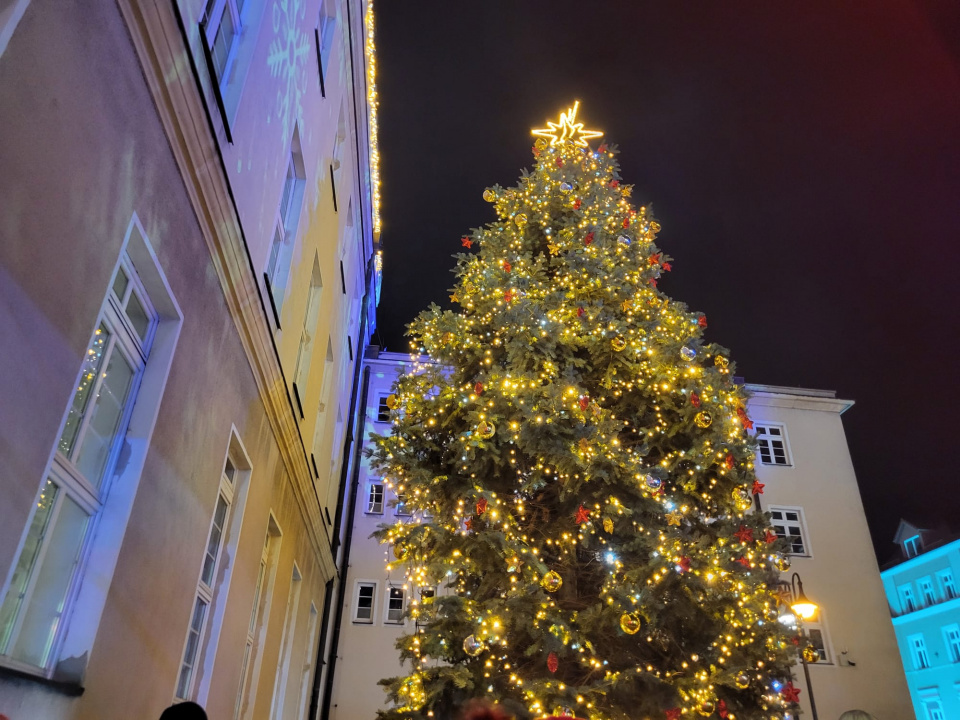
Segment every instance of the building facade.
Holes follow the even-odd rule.
[[[960,540],[945,541],[943,534],[923,529],[902,520],[895,539],[901,556],[881,573],[917,720],[946,720],[960,716],[960,585]]]
[[[154,718],[175,700],[199,701],[213,718],[300,720],[320,706],[318,650],[330,609],[326,601],[335,574],[352,410],[359,388],[359,357],[373,328],[380,270],[376,116],[371,9],[363,0],[93,0],[81,3],[10,0],[0,10],[0,325],[7,339],[0,392],[0,713],[12,720]]]
[[[752,385],[748,409],[758,441],[757,476],[764,486],[758,498],[762,510],[770,513],[777,534],[790,539],[792,565],[784,580],[796,571],[802,578],[806,594],[820,605],[819,615],[803,629],[821,655],[809,668],[819,718],[833,720],[850,709],[864,709],[882,720],[906,719],[913,714],[872,545],[840,416],[854,403],[837,399],[834,392]],[[376,681],[401,673],[395,641],[410,621],[401,615],[411,600],[401,567],[387,572],[386,564],[394,559],[370,535],[380,524],[421,519],[407,514],[382,478],[376,476],[364,461],[352,477],[352,493],[358,497],[352,508],[352,531],[336,662],[330,719],[372,720],[387,697]],[[375,352],[364,362],[370,373],[361,436],[369,443],[369,433],[389,431],[389,412],[385,402],[394,378],[412,364],[409,355]],[[802,669],[797,667],[795,685],[801,689],[801,717],[813,717]]]

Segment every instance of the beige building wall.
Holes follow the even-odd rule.
[[[784,580],[790,580],[793,572],[799,573],[806,595],[822,608],[821,627],[825,639],[826,661],[809,666],[818,715],[823,720],[838,718],[844,711],[858,708],[869,712],[880,720],[900,720],[914,716],[886,600],[841,419],[854,402],[837,399],[834,392],[758,385],[748,387],[752,394],[747,411],[756,426],[779,427],[787,439],[786,465],[765,464],[758,455],[756,474],[765,487],[760,501],[764,510],[783,507],[802,510],[805,552],[791,557],[792,565]],[[798,666],[794,685],[800,689],[802,717],[811,717],[809,703],[810,691]]]
[[[154,718],[175,700],[197,597],[208,603],[187,695],[206,707],[211,718],[299,720],[311,704],[326,584],[334,576],[333,532],[355,369],[372,325],[379,269],[374,238],[362,1],[322,3],[333,23],[322,97],[314,36],[321,17],[321,0],[284,2],[290,13],[277,25],[273,0],[246,0],[230,85],[235,95],[230,111],[232,141],[225,137],[205,65],[199,22],[207,3],[17,0],[0,14],[0,327],[5,337],[0,396],[0,604],[24,594],[20,611],[0,619],[0,713],[12,720]],[[123,431],[100,489],[89,490],[80,471],[66,480],[57,446],[90,343],[104,313],[119,313],[114,337],[135,332],[109,293],[123,257],[127,271],[156,311],[133,403],[124,403]],[[32,656],[16,648],[29,609],[41,607],[39,569],[12,591],[32,538],[43,537],[37,568],[54,567],[54,531],[65,526],[68,485],[89,518],[76,548],[51,574],[69,580],[51,630]],[[299,137],[299,220],[285,241],[290,267],[275,321],[264,279],[293,136]],[[231,497],[208,589],[200,586],[219,498]],[[51,477],[58,483],[58,514],[44,536],[30,529]],[[311,280],[319,275],[323,285],[315,320],[305,324]],[[305,333],[311,337],[309,370],[294,393]],[[232,481],[222,479],[227,455],[238,469]],[[277,64],[286,39],[289,65]]]

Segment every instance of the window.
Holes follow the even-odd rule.
[[[788,553],[798,555],[810,555],[809,548],[806,539],[805,525],[802,508],[772,507],[770,509],[773,529],[778,538],[789,540],[789,548]]]
[[[209,54],[211,67],[219,87],[226,85],[230,67],[233,61],[241,24],[241,16],[244,0],[209,0],[202,19],[201,27]]]
[[[314,602],[310,604],[305,646],[300,682],[300,699],[296,718],[306,718],[310,699],[311,680],[313,676],[313,661],[317,646],[316,634],[318,617],[318,611]]]
[[[383,483],[368,483],[368,496],[366,512],[370,514],[383,514],[384,491],[384,487]]]
[[[377,414],[376,421],[379,422],[390,422],[390,409],[387,403],[388,394],[381,394],[378,398]]]
[[[280,653],[280,661],[277,665],[271,708],[271,719],[280,720],[284,717],[284,709],[291,683],[296,681],[296,675],[290,672],[295,642],[297,635],[297,620],[299,613],[300,594],[302,585],[302,575],[294,562],[285,615]]]
[[[433,601],[436,596],[436,587],[425,587],[421,588],[419,592],[422,603],[427,604]]]
[[[819,660],[816,661],[825,663],[829,661],[822,629],[814,626],[809,626],[806,630],[808,640],[811,645],[816,648],[819,654]]]
[[[901,603],[901,609],[902,613],[914,612],[917,608],[917,606],[911,584],[905,584],[898,586],[898,593]]]
[[[116,464],[150,353],[158,318],[129,256],[124,252],[83,360],[50,469],[42,482],[0,610],[0,656],[47,671],[53,663],[57,644],[65,631],[64,622],[77,589],[90,538],[110,492]]]
[[[925,669],[930,667],[929,657],[924,638],[922,634],[908,636],[908,644],[911,653],[914,669]]]
[[[946,720],[942,704],[939,698],[932,700],[924,700],[923,705],[926,715],[926,720]]]
[[[336,28],[336,9],[334,0],[321,0],[320,10],[316,34],[317,49],[322,91],[325,96],[324,82],[329,64]]]
[[[937,572],[937,577],[943,597],[947,600],[957,598],[958,594],[951,568]]]
[[[398,516],[409,516],[410,513],[408,508],[406,506],[406,498],[405,494],[398,493],[396,498],[395,509],[395,514]]]
[[[308,297],[298,350],[294,375],[298,401],[301,405],[300,409],[301,419],[304,415],[302,405],[306,391],[309,378],[310,364],[313,356],[314,340],[319,315],[323,284],[318,260],[315,256]]]
[[[903,544],[905,554],[908,559],[918,555],[921,547],[921,539],[919,535],[915,535],[905,540]]]
[[[923,606],[929,606],[935,604],[937,600],[932,581],[930,577],[925,577],[918,580],[918,585],[921,599]]]
[[[287,163],[283,186],[273,229],[273,235],[265,275],[273,304],[275,321],[279,328],[280,323],[279,318],[291,266],[293,247],[296,237],[305,183],[305,175],[298,130],[295,129],[291,150]]]
[[[788,456],[786,432],[784,425],[765,424],[761,425],[757,424],[756,429],[756,438],[761,464],[787,466],[791,464]]]
[[[951,662],[955,663],[960,662],[960,626],[953,624],[943,628],[943,634],[946,648]]]
[[[175,694],[177,698],[185,700],[197,698],[194,684],[196,663],[201,659],[208,610],[214,601],[217,573],[224,543],[227,538],[229,520],[239,474],[236,461],[228,455],[225,461],[219,484],[219,489],[203,558],[194,609],[188,632]]]
[[[372,582],[358,582],[356,587],[354,607],[354,613],[353,622],[358,623],[373,624],[373,610],[375,602],[376,590],[376,583]]]
[[[276,570],[282,535],[279,527],[271,513],[268,522],[268,526],[255,585],[250,619],[247,630],[245,647],[241,665],[240,683],[234,713],[234,720],[251,717],[258,683],[251,683],[252,678],[258,676],[263,653],[259,652],[264,645],[276,574]]]
[[[405,592],[404,588],[390,585],[388,594],[385,623],[398,624],[402,623],[405,606]]]

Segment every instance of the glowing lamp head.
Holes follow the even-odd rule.
[[[801,592],[798,598],[790,607],[797,616],[805,620],[811,620],[817,613],[819,606],[811,601]]]

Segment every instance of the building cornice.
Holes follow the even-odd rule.
[[[926,551],[914,557],[905,560],[881,571],[881,578],[887,578],[904,571],[916,569],[920,567],[928,561],[936,559],[953,551],[960,551],[960,539],[951,542]]]
[[[291,486],[325,579],[335,575],[335,566],[312,475],[287,390],[260,293],[250,262],[237,213],[222,165],[217,141],[209,125],[209,116],[192,71],[190,50],[186,45],[175,10],[175,0],[117,0],[146,81],[201,230],[207,244],[229,309],[252,371]]]
[[[855,404],[853,400],[843,400],[835,397],[835,391],[752,384],[748,384],[744,386],[750,395],[749,403],[756,406],[762,406],[813,411],[843,413]]]
[[[895,627],[907,624],[916,620],[928,619],[934,616],[944,613],[950,614],[951,617],[956,617],[957,611],[960,610],[960,597],[930,605],[915,611],[892,617],[892,622]]]

